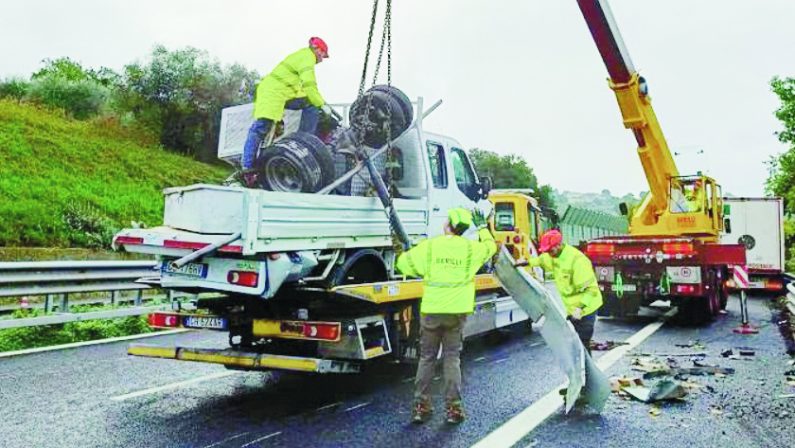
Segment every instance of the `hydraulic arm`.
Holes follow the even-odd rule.
[[[700,215],[695,215],[686,220],[681,216],[669,216],[672,191],[672,181],[680,176],[651,104],[646,81],[636,72],[606,0],[577,0],[579,6],[609,74],[609,86],[614,91],[622,114],[624,126],[632,131],[638,146],[637,150],[649,187],[649,193],[633,214],[629,232],[634,235],[691,235],[709,239],[716,238],[720,224],[716,213],[711,212],[719,201],[713,179],[705,178],[700,184],[700,197],[704,198],[705,184],[711,184],[711,197],[707,197],[699,209]],[[679,215],[689,214],[689,209],[680,211]]]

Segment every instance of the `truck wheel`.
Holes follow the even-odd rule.
[[[385,85],[378,89],[371,89],[355,101],[351,107],[349,118],[354,128],[370,125],[372,126],[365,129],[364,142],[367,146],[377,148],[384,145],[387,139],[387,133],[384,124],[386,120],[390,118],[390,136],[394,139],[407,129],[410,124],[409,118],[403,114],[406,106],[400,96],[384,89]],[[409,101],[408,107],[412,107]]]
[[[679,306],[678,321],[686,325],[703,325],[712,322],[718,313],[719,307],[719,301],[716,294],[699,297],[689,297],[679,300]]]
[[[407,95],[402,91],[394,86],[382,85],[375,85],[369,90],[374,91],[380,91],[386,93],[399,103],[399,104],[408,127],[413,122],[414,112],[411,102]],[[404,128],[401,132],[406,130]]]
[[[259,181],[262,188],[273,191],[314,193],[324,186],[333,181],[334,171],[333,161],[327,147],[315,136],[307,133],[299,132],[283,138],[263,150],[253,166],[259,174]]]

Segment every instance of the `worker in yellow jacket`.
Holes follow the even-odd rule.
[[[423,423],[432,412],[429,391],[434,372],[437,355],[442,349],[447,423],[459,423],[465,418],[461,398],[461,383],[460,354],[463,344],[463,329],[467,315],[474,311],[475,295],[474,277],[478,271],[496,252],[497,246],[486,224],[486,218],[478,211],[474,215],[464,208],[455,208],[448,211],[448,216],[443,235],[423,241],[410,250],[400,255],[396,267],[403,275],[423,277],[424,291],[420,307],[421,318],[420,327],[420,358],[415,383],[415,402],[412,412],[412,422]],[[479,242],[461,236],[473,224],[478,227]]]
[[[319,119],[319,109],[330,111],[318,89],[314,68],[319,63],[329,57],[327,44],[320,37],[312,37],[309,41],[309,46],[292,53],[283,60],[266,76],[259,83],[256,90],[254,110],[254,121],[249,130],[241,161],[245,184],[253,183],[257,177],[252,175],[246,176],[246,171],[251,169],[256,158],[259,146],[276,122],[282,120],[285,108],[302,111],[301,122],[299,130],[304,132],[315,133]]]
[[[593,335],[596,318],[596,311],[604,304],[591,261],[584,254],[574,247],[564,243],[562,234],[557,230],[552,229],[546,232],[541,236],[539,250],[541,255],[528,260],[530,266],[543,268],[547,273],[551,272],[560,295],[568,317],[586,350],[590,353],[590,343]]]

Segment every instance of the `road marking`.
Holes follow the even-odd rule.
[[[238,375],[241,372],[236,372],[224,371],[205,376],[168,384],[138,391],[118,396],[111,397],[111,401],[122,401],[150,394],[156,393],[202,382],[215,379],[218,379],[234,375]]]
[[[323,406],[322,406],[316,409],[315,411],[318,412],[331,408],[336,407],[342,404],[342,402],[336,402]]]
[[[349,412],[355,410],[369,405],[371,403],[369,402],[365,402],[351,407],[346,409],[345,408],[345,412]]]
[[[136,335],[124,336],[97,340],[71,343],[53,346],[34,348],[0,353],[0,358],[11,357],[59,350],[111,343],[115,342],[161,336],[186,332],[192,330],[186,329],[176,329],[172,330]]]
[[[472,448],[512,447],[564,405],[563,397],[559,394],[559,389],[567,386],[567,381],[554,388],[544,396],[516,415],[475,444]],[[597,360],[596,364],[601,370],[605,371],[632,349],[636,347],[660,328],[665,323],[666,319],[674,315],[677,310],[671,310],[659,320],[649,324],[626,340],[627,345],[621,345],[611,350]]]
[[[250,434],[250,432],[243,432],[243,433],[229,437],[220,441],[214,443],[210,445],[201,448],[212,448],[220,445],[230,441],[244,436]]]
[[[267,439],[280,435],[283,432],[279,431],[274,433],[273,433],[254,440],[241,446],[241,448],[244,448]]]

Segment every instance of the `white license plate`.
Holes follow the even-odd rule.
[[[212,329],[223,330],[227,328],[227,321],[225,318],[217,317],[189,316],[183,318],[183,327],[193,328]]]
[[[162,272],[174,275],[181,275],[193,277],[205,278],[207,274],[207,265],[199,263],[189,263],[175,270],[169,263],[164,263],[161,269]]]
[[[637,289],[636,285],[632,284],[626,284],[622,285],[621,290],[624,292],[635,292],[638,290]],[[618,291],[618,288],[619,289],[617,285],[613,284],[612,286],[611,284],[611,291]]]

